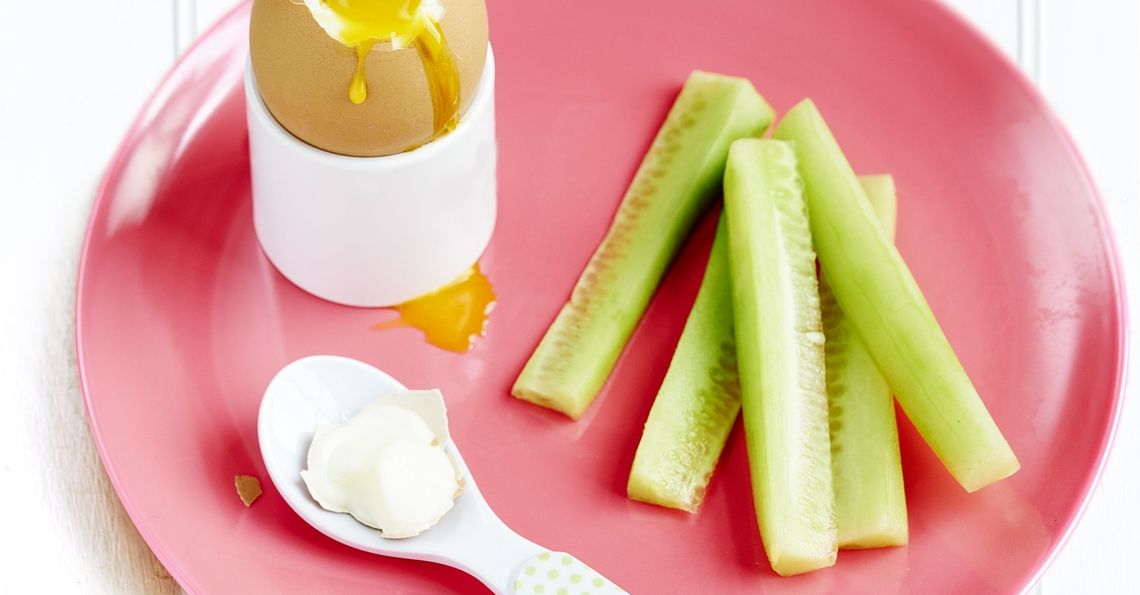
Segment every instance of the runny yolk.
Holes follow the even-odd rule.
[[[416,40],[416,49],[424,67],[433,106],[433,139],[455,130],[459,117],[460,81],[454,59],[440,28],[434,24],[430,29],[437,35],[421,36]]]
[[[352,103],[356,105],[362,104],[367,99],[367,87],[365,77],[365,63],[367,55],[372,49],[376,42],[370,40],[358,43],[354,48],[357,58],[357,65],[349,89],[349,98]]]
[[[350,102],[360,104],[367,100],[366,59],[376,43],[391,42],[395,48],[415,47],[423,65],[433,107],[433,139],[452,131],[458,123],[460,92],[459,75],[450,49],[438,23],[421,8],[421,0],[320,0],[337,16],[339,31],[334,37],[355,50],[356,66],[348,91]]]
[[[440,289],[395,306],[399,318],[375,324],[372,330],[384,330],[394,328],[411,327],[422,331],[427,342],[443,349],[460,353],[469,351],[475,338],[484,334],[488,315],[496,300],[496,296],[490,283],[476,264],[458,280]]]

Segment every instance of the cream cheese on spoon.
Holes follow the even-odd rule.
[[[415,536],[435,525],[451,508],[462,489],[461,473],[454,459],[444,448],[449,440],[444,402],[439,390],[405,391],[384,396],[361,410],[357,415],[338,425],[322,425],[317,428],[307,456],[307,469],[301,471],[301,476],[314,500],[325,510],[349,513],[361,523],[380,530],[384,538],[403,538]]]

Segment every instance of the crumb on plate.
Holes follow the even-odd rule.
[[[248,508],[261,496],[262,492],[259,480],[256,477],[248,475],[236,475],[234,479],[235,488],[244,505]]]

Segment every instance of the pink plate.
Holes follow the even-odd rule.
[[[451,568],[370,556],[324,538],[290,511],[270,485],[259,455],[255,421],[261,392],[281,365],[307,354],[340,354],[368,361],[414,387],[441,387],[449,402],[453,433],[488,500],[513,528],[550,548],[569,551],[634,593],[762,591],[770,593],[1006,593],[1021,590],[1039,574],[1073,525],[1102,466],[1119,408],[1125,346],[1123,298],[1114,249],[1096,193],[1068,137],[1024,79],[971,29],[933,2],[795,0],[498,2],[491,3],[492,36],[499,63],[500,219],[482,265],[501,296],[486,337],[466,356],[436,350],[410,330],[370,331],[389,312],[336,306],[311,297],[281,278],[261,253],[252,233],[242,87],[248,6],[231,13],[175,66],[130,130],[106,177],[90,224],[78,290],[78,347],[91,426],[111,479],[139,530],[177,580],[192,593],[478,592],[478,582]],[[1015,478],[969,496],[956,485],[906,422],[901,433],[912,543],[899,549],[842,553],[835,568],[791,579],[777,578],[766,563],[755,524],[741,432],[735,431],[700,513],[691,516],[626,500],[625,483],[641,428],[698,284],[712,229],[707,219],[668,277],[600,400],[578,424],[508,396],[509,386],[572,286],[682,81],[693,68],[745,75],[781,110],[807,94],[816,99],[859,172],[893,172],[900,191],[899,245],[961,358],[1024,464]],[[252,508],[244,508],[232,487],[235,473],[260,476],[267,493]]]

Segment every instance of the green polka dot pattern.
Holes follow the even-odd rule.
[[[603,595],[626,592],[580,561],[565,553],[544,552],[524,563],[517,573],[513,586],[515,594],[532,594],[536,593],[564,595],[571,593],[583,595]]]

